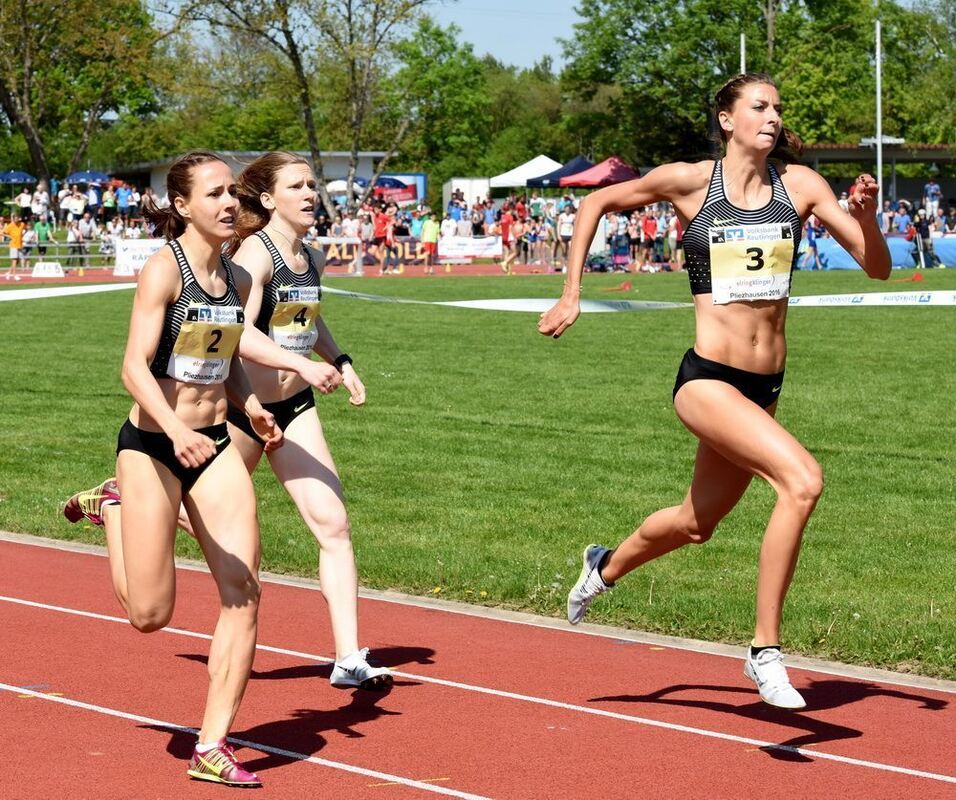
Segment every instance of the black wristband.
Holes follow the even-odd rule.
[[[352,364],[353,362],[351,357],[345,353],[341,353],[333,362],[333,364],[337,370],[341,373],[345,364]]]

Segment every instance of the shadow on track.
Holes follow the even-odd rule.
[[[386,694],[354,691],[348,703],[338,708],[325,710],[313,709],[297,709],[286,718],[265,723],[240,731],[233,731],[229,736],[268,746],[306,755],[315,755],[325,747],[329,734],[338,734],[347,738],[362,738],[366,735],[359,730],[360,726],[386,716],[400,716],[402,712],[380,708],[377,704]],[[185,761],[190,758],[195,742],[195,735],[152,725],[139,726],[169,735],[166,751],[175,758]],[[302,759],[269,753],[257,753],[258,757],[250,758],[250,753],[241,753],[240,758],[247,769],[257,772],[291,764]]]

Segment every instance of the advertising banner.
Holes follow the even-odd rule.
[[[166,244],[165,239],[115,239],[115,259],[114,276],[131,276],[140,271],[148,258]]]

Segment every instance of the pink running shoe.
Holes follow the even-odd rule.
[[[72,523],[78,522],[81,518],[85,518],[94,524],[100,526],[104,525],[102,513],[104,506],[114,503],[119,503],[121,498],[115,477],[112,477],[92,489],[75,494],[67,501],[63,512],[65,517]]]
[[[215,749],[202,753],[195,750],[189,762],[187,773],[191,778],[219,783],[229,786],[251,788],[261,787],[262,783],[256,774],[245,769],[238,761],[231,746],[222,738]]]

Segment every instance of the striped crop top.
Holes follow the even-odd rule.
[[[802,222],[776,168],[768,163],[773,195],[763,208],[752,210],[740,209],[729,202],[725,192],[722,171],[722,162],[718,160],[715,164],[705,200],[700,210],[687,227],[682,240],[692,295],[712,293],[714,304],[782,299],[789,295],[792,272],[797,260],[802,228]]]
[[[308,357],[317,338],[316,321],[319,317],[322,293],[319,272],[315,262],[313,252],[307,247],[303,247],[309,265],[302,275],[293,271],[285,261],[272,240],[265,231],[261,230],[255,234],[263,243],[272,257],[273,267],[271,279],[263,288],[262,300],[255,326],[283,348]]]
[[[158,379],[172,379],[187,383],[206,384],[222,383],[228,378],[231,360],[237,348],[244,325],[244,314],[230,263],[226,256],[221,256],[221,263],[226,276],[227,289],[221,297],[214,297],[207,293],[197,281],[178,241],[172,240],[168,243],[173,252],[180,271],[182,286],[179,298],[167,308],[157,349],[149,368],[152,375]]]

